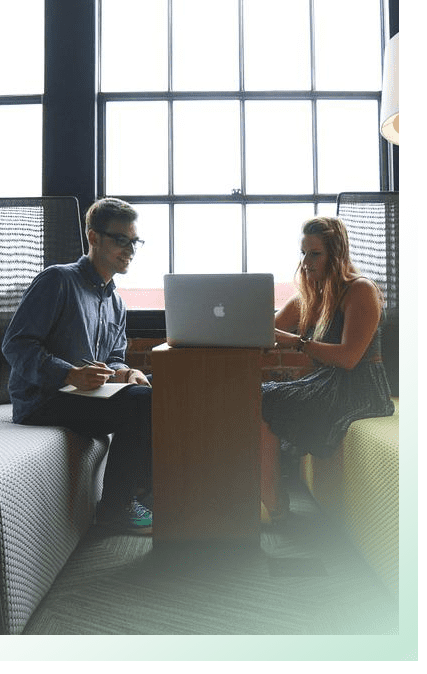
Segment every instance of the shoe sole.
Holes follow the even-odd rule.
[[[153,528],[152,526],[148,527],[129,527],[129,525],[126,529],[126,532],[129,533],[137,535],[148,536],[152,536],[153,532]]]
[[[144,527],[142,526],[132,526],[127,523],[122,522],[118,521],[97,520],[94,525],[117,532],[124,533],[130,533],[145,536],[151,536],[153,532],[153,525]]]

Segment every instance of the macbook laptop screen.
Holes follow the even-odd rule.
[[[166,329],[167,341],[170,346],[210,346],[271,348],[274,344],[274,278],[272,274],[260,274],[243,273],[239,274],[167,274],[164,278]]]

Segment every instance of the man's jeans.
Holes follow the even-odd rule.
[[[129,385],[109,398],[99,398],[60,393],[41,408],[25,419],[23,424],[30,425],[63,426],[80,434],[92,437],[99,437],[114,433],[113,439],[110,447],[105,474],[102,500],[105,505],[117,508],[123,507],[139,489],[151,490],[151,480],[152,453],[151,444],[151,388],[140,385]]]

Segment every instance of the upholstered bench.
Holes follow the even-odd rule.
[[[308,455],[302,458],[301,475],[313,496],[323,510],[343,527],[355,545],[393,595],[398,595],[399,551],[399,407],[398,398],[393,398],[396,407],[394,416],[359,420],[352,423],[339,450],[329,459],[321,459]]]
[[[34,427],[12,424],[12,404],[0,404],[0,609],[1,633],[21,634],[29,618],[51,585],[93,520],[95,506],[101,495],[103,474],[110,438],[90,440],[62,428]]]

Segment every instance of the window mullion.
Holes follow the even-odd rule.
[[[106,144],[106,106],[107,104],[105,100],[98,96],[98,107],[97,130],[98,145],[97,160],[97,197],[99,198],[106,194],[106,173],[107,167]]]
[[[244,13],[243,0],[238,0],[239,4],[239,12],[239,90],[242,95],[240,103],[240,141],[241,155],[240,159],[241,165],[241,192],[244,197],[246,196],[246,147],[245,124],[245,105],[244,92],[245,88],[244,67],[244,26],[243,28]],[[242,271],[247,272],[247,233],[246,204],[243,199],[242,206]]]
[[[311,91],[313,96],[311,104],[312,112],[312,150],[313,172],[313,193],[316,197],[318,194],[318,164],[317,141],[317,100],[314,94],[316,87],[316,73],[315,50],[315,34],[314,11],[314,0],[310,0],[309,4],[310,18],[310,54],[311,76]],[[316,200],[314,204],[314,208],[315,214],[317,214],[318,208],[318,201]]]
[[[247,272],[247,209],[246,204],[244,201],[242,204],[242,272]]]
[[[379,142],[380,146],[379,151],[379,165],[381,186],[381,190],[394,190],[393,153],[393,146],[384,139],[379,132]],[[382,57],[381,72],[383,77],[384,61],[384,56],[386,40],[390,35],[389,12],[385,11],[384,0],[379,0],[380,4],[381,26],[381,53]],[[378,128],[380,128],[380,120],[381,98],[378,103]]]
[[[174,226],[174,218],[175,212],[174,207],[174,203],[170,201],[169,206],[169,272],[172,273],[174,272],[175,264],[175,249]]]
[[[243,198],[242,207],[242,271],[247,271],[247,240],[246,217],[246,204],[244,200],[246,196],[246,154],[245,131],[245,102],[243,98],[240,103],[240,131],[241,137],[240,137],[241,159],[241,193]]]
[[[238,0],[239,4],[238,8],[239,34],[239,88],[240,92],[243,92],[245,87],[244,66],[244,30],[243,26],[244,14],[243,4],[244,0]]]
[[[172,61],[173,41],[172,16],[173,16],[172,4],[172,0],[168,0],[168,91],[169,95],[168,104],[168,193],[169,197],[173,197],[174,191],[174,178],[173,127],[173,99],[171,95],[173,88],[173,65]],[[169,272],[173,274],[175,266],[175,253],[174,220],[175,210],[174,201],[171,199],[169,203]]]
[[[168,0],[168,92],[170,93],[173,88],[173,74],[172,53],[173,43],[172,20],[173,13],[172,8],[172,0]]]

